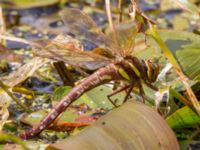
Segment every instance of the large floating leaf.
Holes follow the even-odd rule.
[[[165,40],[166,44],[176,57],[181,66],[186,74],[192,78],[200,78],[199,74],[200,72],[200,63],[197,62],[200,62],[200,38],[199,36],[192,33],[180,31],[175,31],[171,30],[173,31],[161,31],[160,34],[163,40]]]
[[[73,150],[112,150],[110,149],[117,150],[132,150],[159,149],[172,150],[180,149],[178,143],[172,131],[168,126],[164,120],[155,111],[148,107],[140,103],[135,102],[131,101],[112,111],[112,112],[101,118],[92,126],[87,128],[78,134],[62,141],[58,143],[50,145],[45,149],[49,150],[53,149],[66,150],[66,149]]]
[[[176,58],[178,62],[182,68],[185,74],[189,76],[191,79],[200,80],[200,36],[197,35],[189,32],[172,30],[159,30],[159,33],[162,39],[166,44]],[[141,58],[149,59],[150,58],[155,57],[159,58],[164,56],[162,54],[160,49],[157,45],[154,40],[149,39],[148,42],[149,47],[144,51],[139,51],[135,53]]]

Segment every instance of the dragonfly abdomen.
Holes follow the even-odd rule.
[[[87,91],[101,84],[108,82],[112,80],[119,80],[121,77],[118,72],[118,68],[113,64],[109,64],[109,65],[100,69],[87,78],[83,80],[80,84],[76,86],[59,102],[50,112],[40,123],[39,125],[33,128],[32,129],[32,130],[27,131],[19,135],[20,138],[26,139],[30,137],[32,137],[38,134],[44,129],[52,123],[58,116],[59,115],[74,101]]]
[[[44,129],[52,123],[69,105],[87,91],[93,89],[93,88],[98,86],[98,85],[106,83],[112,80],[125,80],[137,82],[141,80],[146,80],[148,79],[147,75],[148,69],[145,62],[135,57],[127,57],[126,59],[120,62],[118,62],[114,64],[112,63],[107,66],[102,68],[95,72],[93,74],[82,81],[76,86],[58,103],[44,119],[40,122],[39,126],[36,127],[31,130],[26,132],[19,135],[22,138],[26,138],[34,136],[38,134]],[[151,68],[151,72],[149,73],[153,72],[155,75],[154,68]]]

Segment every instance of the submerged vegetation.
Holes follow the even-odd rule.
[[[200,29],[200,2],[193,0],[184,1],[179,0],[175,1],[118,0],[93,1],[47,0],[40,1],[36,0],[2,0],[0,7],[0,126],[0,140],[2,149],[99,149],[170,149],[198,149],[200,136],[199,132],[200,112],[199,100],[200,96]]]

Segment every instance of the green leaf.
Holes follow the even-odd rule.
[[[32,126],[38,125],[39,123],[44,117],[45,116],[47,115],[47,111],[45,110],[41,110],[34,112],[30,114],[24,116],[19,120],[26,124],[28,124]]]
[[[179,109],[172,114],[168,117],[166,119],[167,123],[169,124],[171,128],[175,129],[177,128],[181,128],[194,127],[200,123],[200,116],[199,116],[192,110],[187,106],[184,107],[180,109]]]
[[[197,35],[189,32],[184,31],[168,30],[158,30],[160,36],[170,50],[173,54],[186,75],[188,75],[191,79],[200,80],[200,63],[197,62],[200,62],[200,36]],[[161,50],[152,39],[149,39],[149,46],[147,50],[143,52],[139,53],[137,53],[138,57],[143,55],[147,57],[145,58],[159,57],[163,57],[161,53]]]
[[[9,2],[15,6],[15,8],[27,8],[38,7],[50,5],[54,4],[59,2],[59,0],[41,0],[43,1],[39,0],[8,0],[8,4]],[[8,6],[9,8],[12,6]],[[6,6],[8,5],[3,5]]]
[[[22,149],[23,148],[25,150],[29,150],[29,149],[23,141],[19,138],[13,135],[5,134],[0,133],[0,139],[1,143],[3,140],[4,142],[7,141],[11,141],[15,143],[20,145]]]
[[[60,87],[57,87],[54,92],[51,99],[53,100],[51,101],[58,101],[62,99],[66,94],[70,92],[71,88],[71,86],[64,86]]]
[[[112,88],[104,85],[100,86],[99,86],[86,93],[89,98],[93,100],[92,101],[99,107],[102,108],[106,108],[110,109],[114,107],[113,106],[109,100],[108,101],[107,95],[112,94],[110,93],[114,93],[113,92]],[[120,93],[119,93],[111,97],[112,100],[116,102],[117,105],[120,105],[122,103],[125,96],[125,94],[126,93],[122,92]]]
[[[52,100],[55,101],[59,101],[66,95],[71,91],[71,87],[69,86],[63,86],[65,87],[60,87],[56,88],[55,92],[53,93]],[[73,104],[78,105],[84,103],[88,105],[88,106],[92,108],[96,108],[97,106],[93,101],[92,99],[87,96],[87,94],[84,94],[74,102],[73,103]]]
[[[189,77],[194,78],[199,80],[200,64],[200,63],[197,62],[200,62],[200,36],[188,32],[168,30],[169,31],[159,31],[160,35],[165,42],[169,48],[173,53],[177,59],[183,70]]]
[[[195,80],[200,81],[200,62],[199,64],[200,60],[200,49],[194,48],[189,48],[187,49],[186,49],[182,51],[181,50],[176,52],[176,55],[180,63],[183,68],[183,71],[191,78]]]
[[[88,105],[89,107],[94,108],[106,108],[110,109],[114,107],[113,106],[110,102],[107,97],[107,95],[113,92],[112,88],[109,87],[104,85],[101,85],[89,91],[84,94],[74,102],[72,103],[78,105],[84,103]],[[64,87],[58,87],[55,91],[53,95],[52,100],[57,100],[55,101],[61,100],[69,91],[70,93],[71,87],[67,86]],[[122,92],[122,93],[117,94],[112,97],[113,101],[117,100],[117,104],[121,104],[125,96],[125,93]]]
[[[28,115],[23,116],[21,119],[22,122],[29,125],[34,126],[38,125],[40,122],[48,113],[46,110],[41,110],[34,112]],[[66,110],[59,119],[59,122],[72,123],[74,123],[76,118],[78,118],[78,114],[74,112],[76,111],[75,110],[70,108]]]

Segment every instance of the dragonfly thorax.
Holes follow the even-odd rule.
[[[158,65],[153,63],[149,60],[145,61],[137,58],[137,57],[130,56],[126,56],[123,60],[115,64],[118,68],[119,74],[126,80],[133,80],[137,81],[141,80],[146,81],[151,83],[155,81],[157,77],[159,70],[159,69]]]

